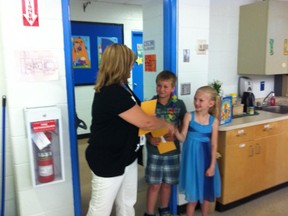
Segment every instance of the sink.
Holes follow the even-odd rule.
[[[271,112],[275,113],[284,114],[288,113],[288,106],[284,105],[277,105],[273,106],[263,106],[262,109],[264,111]]]

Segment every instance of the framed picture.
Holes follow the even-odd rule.
[[[71,21],[71,36],[72,54],[71,52],[72,60],[72,64],[74,76],[74,85],[91,85],[95,84],[96,79],[100,64],[102,59],[102,55],[104,51],[107,46],[113,43],[118,43],[123,44],[124,37],[123,28],[123,24],[97,23],[93,22],[89,22]]]
[[[231,123],[232,119],[232,111],[233,107],[232,102],[232,96],[225,96],[227,97],[222,97],[222,99],[220,105],[220,125],[224,125],[230,123]]]

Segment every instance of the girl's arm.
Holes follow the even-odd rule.
[[[206,176],[214,176],[215,170],[216,158],[218,143],[218,137],[219,121],[216,117],[215,119],[212,126],[211,144],[211,162],[210,166],[207,171],[206,174]]]
[[[177,139],[181,142],[184,142],[186,137],[189,125],[189,123],[191,120],[191,113],[187,112],[186,112],[183,119],[181,130],[181,131],[180,133],[178,129],[176,129],[175,135]]]

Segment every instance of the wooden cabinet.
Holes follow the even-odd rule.
[[[285,182],[288,181],[288,161],[287,157],[288,151],[288,136],[286,132],[288,127],[288,120],[283,120],[249,127],[226,131],[220,131],[219,134],[218,150],[222,156],[219,160],[219,167],[222,180],[222,197],[217,200],[220,204],[225,205],[259,192]]]
[[[261,75],[288,74],[288,17],[288,1],[270,1],[268,0],[246,5],[240,6],[239,38],[238,47],[238,73],[243,75],[248,74]]]

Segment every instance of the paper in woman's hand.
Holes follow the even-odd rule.
[[[159,129],[151,131],[152,136],[155,137],[160,137],[161,139],[161,141],[157,146],[159,153],[162,154],[176,149],[176,146],[174,142],[173,141],[169,141],[165,140],[164,135],[168,133],[168,129],[166,128],[162,128],[160,129]]]
[[[141,108],[146,114],[151,115],[155,115],[155,113],[157,101],[155,98],[154,100],[150,100],[142,102],[141,104]],[[147,130],[139,129],[138,136],[144,135],[152,131]]]

